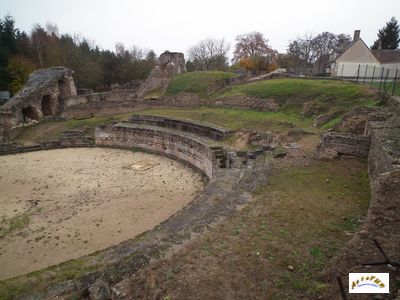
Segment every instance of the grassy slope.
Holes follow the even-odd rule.
[[[277,79],[275,80],[267,80],[241,85],[232,86],[213,96],[216,97],[233,96],[240,95],[251,96],[259,98],[272,98],[279,103],[280,109],[287,110],[300,110],[305,102],[312,101],[319,105],[324,110],[329,111],[333,110],[338,111],[348,111],[352,106],[359,105],[364,105],[369,106],[374,105],[375,96],[369,90],[362,86],[357,84],[342,81],[326,80],[292,79]]]
[[[130,117],[132,113],[125,113],[109,116],[99,116],[91,118],[80,120],[71,119],[64,121],[45,121],[35,125],[18,129],[14,138],[13,141],[23,144],[30,144],[45,141],[57,140],[61,135],[62,132],[68,130],[73,130],[78,129],[83,130],[89,134],[89,135],[93,135],[93,131],[94,127],[102,124],[106,124],[116,120],[126,120]]]
[[[319,278],[319,274],[340,251],[360,223],[360,219],[366,214],[370,195],[365,161],[352,160],[334,161],[311,161],[308,166],[298,165],[289,165],[275,170],[264,187],[255,193],[255,200],[231,217],[222,222],[201,236],[187,247],[170,258],[156,262],[145,269],[132,279],[131,288],[132,298],[205,299],[229,298],[234,299],[315,299],[323,294],[327,287]]]
[[[188,119],[213,124],[235,130],[244,129],[252,129],[272,131],[286,131],[294,127],[311,128],[312,123],[311,119],[304,118],[298,114],[294,113],[274,112],[263,112],[259,111],[230,108],[204,107],[198,107],[200,108],[184,109],[150,109],[139,112],[142,114],[146,114],[166,116]]]
[[[232,78],[236,76],[236,74],[227,72],[215,71],[197,71],[193,72],[189,72],[180,74],[173,78],[167,90],[166,95],[172,95],[176,94],[180,92],[186,92],[195,93],[202,97],[206,97],[210,91],[210,90],[223,84],[226,79]]]
[[[231,86],[213,95],[212,98],[234,95],[243,95],[261,98],[273,98],[280,104],[280,109],[276,112],[265,112],[237,109],[202,107],[188,110],[182,109],[157,109],[147,110],[143,113],[185,118],[211,123],[233,129],[254,129],[278,132],[286,132],[292,128],[305,128],[310,130],[314,121],[314,117],[306,118],[301,115],[302,106],[306,102],[313,102],[318,112],[343,114],[356,105],[362,105],[371,106],[376,104],[375,96],[367,89],[359,85],[346,82],[326,80],[284,79],[262,81],[248,84]],[[96,117],[85,120],[71,120],[59,122],[44,122],[28,128],[20,129],[15,141],[25,144],[35,142],[57,139],[63,130],[74,129],[84,129],[91,133],[94,126],[114,120],[126,119],[129,113],[105,117]],[[207,95],[214,85],[236,75],[232,73],[222,72],[191,72],[177,75],[172,81],[166,94],[172,95],[183,91],[196,93],[200,95]],[[324,125],[321,129],[328,129],[335,125],[341,118],[337,117]]]

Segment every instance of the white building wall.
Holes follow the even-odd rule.
[[[392,70],[398,69],[399,71],[397,72],[400,72],[400,63],[384,63],[386,64],[382,64],[382,68],[383,67],[386,69],[394,69]]]
[[[377,74],[379,69],[381,69],[381,65],[378,63],[358,63],[342,62],[338,62],[337,65],[336,72],[335,76],[342,77],[356,77],[358,72],[359,72],[359,76],[363,76],[362,77],[366,76],[368,77],[372,76],[374,71],[374,66],[375,68],[375,75]]]

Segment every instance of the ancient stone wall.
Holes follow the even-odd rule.
[[[183,53],[165,51],[165,52],[161,54],[157,61],[155,68],[151,72],[149,76],[143,84],[142,83],[137,92],[137,97],[142,98],[147,93],[153,90],[161,89],[161,94],[164,93],[172,77],[173,77],[181,73],[186,72],[186,65]]]
[[[13,143],[0,143],[0,155],[4,155],[36,151],[55,149],[74,147],[89,147],[94,146],[94,139],[87,136],[81,131],[64,131],[59,140],[53,141],[41,142],[41,143],[28,146],[25,146]]]
[[[391,96],[393,97],[389,97],[388,102],[389,106],[394,109],[398,117],[399,115],[400,117],[400,97],[398,96]]]
[[[276,111],[278,108],[278,104],[272,99],[262,99],[246,96],[229,96],[225,97],[222,97],[215,100],[215,105],[222,106],[232,107],[245,108],[250,109],[248,108],[264,111]]]
[[[132,148],[137,148],[147,150],[174,158],[189,164],[202,172],[210,179],[213,175],[213,155],[211,149],[203,142],[196,137],[149,126],[141,125],[137,125],[125,122],[109,126],[100,126],[95,129],[95,141],[96,145],[101,146]]]
[[[133,115],[130,120],[132,123],[139,124],[155,125],[156,126],[170,128],[193,133],[197,135],[204,136],[214,140],[222,140],[228,137],[232,132],[232,131],[214,126],[208,125],[203,124],[190,121],[186,121],[179,119],[166,117],[147,115]]]
[[[375,121],[369,120],[367,131],[371,140],[368,155],[368,164],[371,192],[371,199],[367,216],[362,226],[352,239],[341,256],[328,272],[329,278],[334,278],[339,274],[344,274],[346,277],[349,272],[365,272],[365,266],[360,262],[371,262],[383,260],[372,240],[378,241],[380,246],[393,261],[398,261],[400,258],[400,235],[398,234],[400,223],[400,124],[399,115],[395,113],[390,119],[384,118],[375,118]],[[394,270],[383,265],[370,267],[370,272],[389,272],[391,279],[397,276]],[[326,141],[325,135],[322,144]],[[391,283],[395,285],[392,279]]]
[[[369,162],[369,172],[371,177],[374,178],[379,176],[379,174],[387,172],[392,170],[396,164],[400,167],[400,162],[395,156],[395,151],[391,150],[390,147],[391,140],[387,138],[392,134],[395,129],[384,128],[374,127],[378,125],[376,123],[370,125],[371,137],[371,146],[368,158]],[[396,142],[400,142],[400,137],[398,137]],[[400,132],[400,127],[396,129]],[[400,144],[398,149],[397,152],[400,148]],[[398,152],[397,156],[400,156]]]
[[[4,115],[3,119],[7,118],[12,127],[16,126],[22,123],[27,123],[33,120],[38,121],[47,116],[53,116],[59,113],[61,105],[69,98],[77,95],[75,84],[72,77],[72,70],[61,67],[55,67],[38,70],[30,74],[28,81],[19,92],[0,108],[0,114]]]
[[[83,95],[78,95],[70,98],[65,101],[64,105],[64,109],[74,106],[78,106],[84,104],[101,102],[116,103],[118,104],[122,102],[129,102],[135,99],[135,91],[127,91],[116,90],[112,91],[98,93],[94,93]]]
[[[367,157],[370,146],[370,136],[363,136],[348,134],[344,134],[332,132],[328,132],[321,137],[321,141],[317,148],[316,153],[316,158],[330,158],[335,157],[342,154],[347,155],[363,156]]]

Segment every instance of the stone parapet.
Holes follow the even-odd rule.
[[[140,125],[124,122],[108,126],[100,126],[95,129],[95,142],[97,146],[102,146],[131,148],[141,149],[153,152],[177,159],[190,165],[199,170],[209,178],[213,177],[213,154],[208,145],[197,137],[182,133],[150,126]]]
[[[187,121],[180,119],[150,115],[133,115],[130,120],[132,123],[139,124],[155,125],[156,126],[170,128],[192,133],[209,138],[215,140],[222,140],[228,137],[233,131],[211,125],[201,123],[197,123],[192,121]]]
[[[328,132],[321,137],[321,141],[317,148],[316,153],[316,158],[328,158],[335,157],[339,155],[349,155],[360,156],[367,157],[370,146],[370,136],[362,136],[350,134],[344,134],[332,132]]]

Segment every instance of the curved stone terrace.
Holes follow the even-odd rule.
[[[129,122],[121,122],[116,124],[96,127],[96,140],[93,146],[114,148],[135,149],[153,152],[170,157],[190,165],[205,175],[208,183],[202,193],[196,196],[194,200],[178,212],[152,229],[119,244],[79,258],[43,270],[7,280],[6,285],[11,286],[18,286],[29,295],[41,298],[53,298],[62,294],[77,293],[83,296],[87,295],[89,287],[100,278],[112,284],[121,280],[124,276],[136,272],[152,260],[164,255],[172,248],[189,240],[196,233],[203,232],[211,224],[222,218],[230,215],[252,198],[251,193],[265,181],[268,171],[268,165],[262,155],[239,159],[234,152],[228,151],[220,146],[215,146],[215,141],[190,132],[151,125],[136,124]],[[38,291],[33,294],[29,287],[31,281],[40,281]],[[198,128],[196,124],[192,125],[185,121],[187,125],[183,128]],[[70,143],[73,148],[79,144]],[[55,146],[49,142],[48,148]]]

